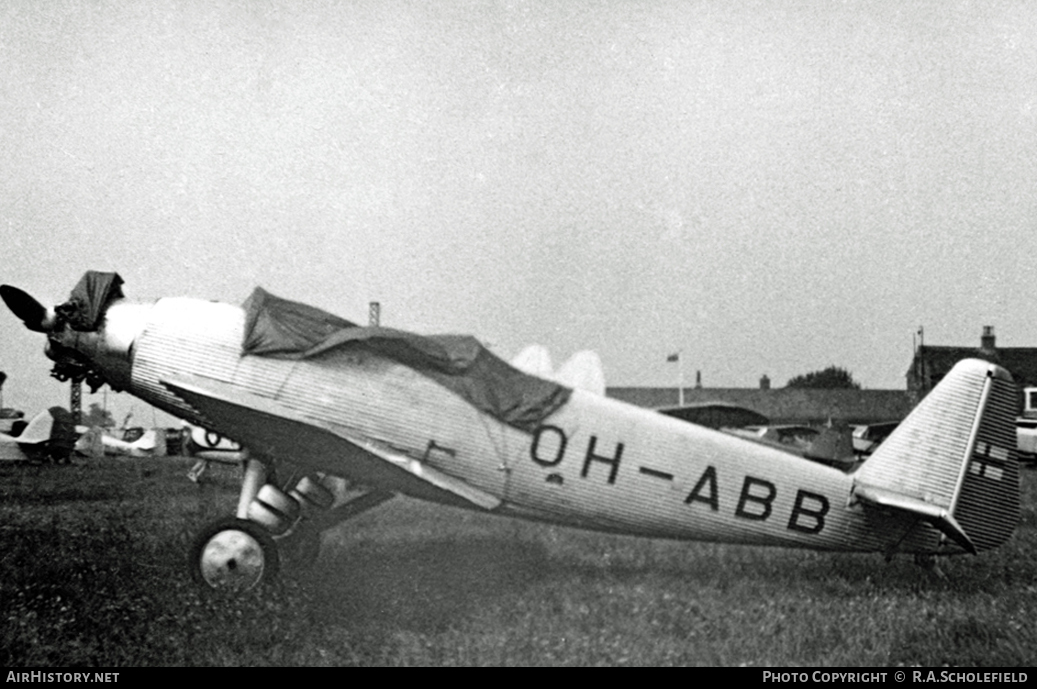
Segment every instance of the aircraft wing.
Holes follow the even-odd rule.
[[[695,403],[682,406],[660,408],[656,410],[660,413],[692,423],[716,429],[727,428],[740,428],[756,425],[766,425],[770,423],[767,417],[749,408],[722,401]]]
[[[461,480],[437,470],[416,458],[371,439],[351,436],[321,421],[309,418],[270,399],[255,395],[223,382],[196,376],[182,376],[161,381],[165,386],[201,413],[210,427],[228,436],[240,439],[254,455],[278,458],[386,490],[453,505],[492,510],[501,504],[500,498],[478,489]]]
[[[17,438],[8,435],[4,433],[0,433],[0,461],[26,461],[28,457],[17,442]]]

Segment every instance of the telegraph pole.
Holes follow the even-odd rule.
[[[71,388],[70,395],[70,409],[74,424],[79,425],[81,422],[82,388],[82,383],[74,377],[70,381]]]

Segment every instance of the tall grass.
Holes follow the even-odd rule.
[[[888,564],[879,556],[659,541],[595,534],[498,518],[403,500],[395,501],[325,533],[323,556],[311,571],[286,575],[279,585],[241,596],[215,596],[195,589],[187,575],[185,559],[190,540],[202,525],[234,510],[238,473],[232,468],[215,468],[215,483],[199,487],[184,479],[187,459],[104,459],[73,467],[0,467],[0,666],[284,665],[851,665],[1032,665],[1037,658],[1037,471],[1023,471],[1023,517],[1014,537],[1003,548],[977,556],[943,560],[943,579],[901,557]]]

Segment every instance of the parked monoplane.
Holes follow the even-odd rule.
[[[73,423],[70,412],[60,407],[53,407],[39,413],[16,435],[0,432],[0,461],[27,462],[38,462],[49,461],[66,462],[75,447],[79,435]]]
[[[45,333],[56,375],[127,391],[168,412],[241,442],[248,453],[236,514],[203,530],[193,549],[192,572],[211,587],[249,588],[276,572],[280,555],[314,554],[315,533],[400,494],[491,513],[640,536],[849,551],[931,554],[975,553],[999,546],[1013,533],[1019,510],[1015,425],[1016,391],[1008,372],[994,364],[973,359],[959,363],[858,470],[848,473],[763,445],[522,372],[495,356],[470,336],[422,336],[382,327],[367,327],[257,289],[242,307],[188,298],[168,298],[142,305],[125,300],[117,274],[87,273],[66,303],[50,310],[16,287],[0,286],[2,299],[30,330]],[[354,500],[334,507],[324,477],[331,475],[365,488]]]

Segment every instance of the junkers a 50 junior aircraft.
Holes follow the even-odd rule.
[[[188,298],[168,298],[144,305],[125,300],[116,274],[87,273],[66,303],[49,310],[17,287],[2,286],[2,298],[29,329],[46,334],[57,377],[73,377],[127,391],[160,408],[240,442],[249,453],[235,516],[203,530],[193,550],[193,575],[211,587],[249,588],[276,573],[279,558],[313,556],[317,532],[399,494],[504,515],[640,536],[835,550],[925,554],[975,553],[998,546],[1010,536],[1018,519],[1018,478],[1015,431],[1016,389],[1007,371],[979,359],[960,362],[862,466],[849,473],[746,440],[524,373],[499,359],[469,336],[422,336],[385,328],[360,326],[320,310],[256,290],[242,307]],[[355,499],[321,513],[334,502],[325,482],[332,475],[367,488]]]

